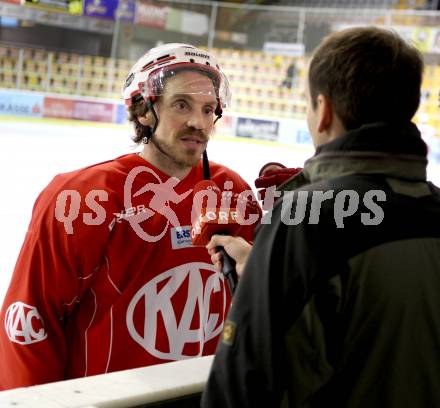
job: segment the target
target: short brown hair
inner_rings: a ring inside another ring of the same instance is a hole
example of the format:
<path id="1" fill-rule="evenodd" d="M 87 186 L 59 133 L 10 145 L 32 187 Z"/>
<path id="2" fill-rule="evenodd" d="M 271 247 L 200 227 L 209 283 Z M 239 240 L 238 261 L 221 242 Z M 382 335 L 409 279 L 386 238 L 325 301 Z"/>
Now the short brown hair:
<path id="1" fill-rule="evenodd" d="M 423 73 L 423 59 L 419 51 L 393 31 L 374 27 L 359 27 L 345 30 L 328 35 L 313 54 L 309 67 L 308 77 L 310 94 L 313 108 L 316 108 L 316 99 L 319 94 L 323 94 L 331 100 L 336 113 L 347 130 L 358 128 L 363 124 L 375 122 L 398 122 L 411 120 L 418 108 L 420 101 L 420 91 Z"/>

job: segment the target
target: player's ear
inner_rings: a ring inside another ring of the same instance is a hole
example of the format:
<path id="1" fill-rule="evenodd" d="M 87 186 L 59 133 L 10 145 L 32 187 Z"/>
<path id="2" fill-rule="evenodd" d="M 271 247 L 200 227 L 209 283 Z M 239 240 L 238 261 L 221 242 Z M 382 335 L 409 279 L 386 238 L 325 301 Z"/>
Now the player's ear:
<path id="1" fill-rule="evenodd" d="M 153 125 L 154 118 L 152 113 L 153 112 L 149 111 L 143 116 L 138 116 L 138 120 L 142 125 L 152 127 Z"/>

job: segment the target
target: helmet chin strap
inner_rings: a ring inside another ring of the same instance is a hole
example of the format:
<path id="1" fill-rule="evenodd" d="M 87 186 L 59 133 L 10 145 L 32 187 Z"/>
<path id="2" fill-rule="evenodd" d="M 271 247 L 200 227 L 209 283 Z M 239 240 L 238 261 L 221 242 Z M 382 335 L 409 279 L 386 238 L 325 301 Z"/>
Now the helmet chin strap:
<path id="1" fill-rule="evenodd" d="M 207 150 L 205 149 L 203 153 L 203 169 L 204 179 L 209 181 L 211 177 L 210 170 L 209 162 L 207 154 Z M 218 120 L 222 117 L 222 111 L 221 106 L 219 101 L 217 107 L 215 111 L 216 119 L 214 120 L 214 124 L 216 124 Z"/>
<path id="2" fill-rule="evenodd" d="M 205 149 L 203 153 L 203 170 L 204 180 L 210 180 L 211 176 L 209 162 L 207 154 L 207 150 Z"/>
<path id="3" fill-rule="evenodd" d="M 148 127 L 148 134 L 145 135 L 146 141 L 144 144 L 148 144 L 149 141 L 155 132 L 157 128 L 158 124 L 158 118 L 154 108 L 153 102 L 152 102 L 151 98 L 146 99 L 146 104 L 149 110 L 150 111 L 151 111 L 154 118 L 154 123 L 152 127 Z"/>
<path id="4" fill-rule="evenodd" d="M 205 149 L 203 153 L 203 169 L 204 179 L 206 180 L 210 180 L 211 178 L 209 162 L 207 154 L 207 150 Z M 222 117 L 222 110 L 219 98 L 217 96 L 217 106 L 215 110 L 216 119 L 214 121 L 214 125 L 216 124 L 218 120 Z"/>

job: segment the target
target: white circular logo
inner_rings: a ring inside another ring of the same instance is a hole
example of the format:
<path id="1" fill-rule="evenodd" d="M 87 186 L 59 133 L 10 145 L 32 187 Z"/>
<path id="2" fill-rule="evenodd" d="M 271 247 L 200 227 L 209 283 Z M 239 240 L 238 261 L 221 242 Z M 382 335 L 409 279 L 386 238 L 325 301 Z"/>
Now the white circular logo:
<path id="1" fill-rule="evenodd" d="M 36 308 L 21 302 L 15 302 L 8 307 L 5 317 L 5 326 L 6 332 L 10 340 L 13 342 L 26 345 L 38 342 L 44 340 L 47 336 L 44 326 L 44 322 Z"/>
<path id="2" fill-rule="evenodd" d="M 221 333 L 227 305 L 225 285 L 223 275 L 216 272 L 213 265 L 200 262 L 195 262 L 178 266 L 155 277 L 141 288 L 134 296 L 128 307 L 126 319 L 127 327 L 131 337 L 149 353 L 158 358 L 172 360 L 179 360 L 196 356 L 183 354 L 184 347 L 188 343 L 198 343 L 203 344 Z M 163 323 L 168 339 L 167 351 L 157 349 L 156 340 L 159 317 Z M 223 291 L 223 306 L 222 315 L 210 312 L 210 302 L 212 294 Z M 186 300 L 183 310 L 175 311 L 173 305 L 176 301 L 175 295 L 184 283 L 187 284 Z M 135 311 L 137 316 L 144 314 L 144 324 L 141 329 L 138 323 L 135 327 L 134 318 Z M 207 281 L 203 285 L 202 274 L 210 273 Z M 192 321 L 200 321 L 198 328 L 191 328 Z M 201 347 L 198 356 L 202 355 L 203 347 Z M 179 319 L 175 318 L 178 312 Z"/>

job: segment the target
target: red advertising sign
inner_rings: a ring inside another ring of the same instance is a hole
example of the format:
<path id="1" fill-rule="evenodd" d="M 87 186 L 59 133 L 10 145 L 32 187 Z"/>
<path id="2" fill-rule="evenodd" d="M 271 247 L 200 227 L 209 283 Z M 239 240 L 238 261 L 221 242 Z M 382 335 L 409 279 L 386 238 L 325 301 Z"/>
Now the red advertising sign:
<path id="1" fill-rule="evenodd" d="M 148 2 L 138 1 L 136 9 L 135 24 L 145 25 L 146 26 L 163 29 L 166 27 L 167 19 L 169 8 L 167 7 L 162 7 L 154 5 Z"/>
<path id="2" fill-rule="evenodd" d="M 76 119 L 92 121 L 103 122 L 113 122 L 113 104 L 109 103 L 94 102 L 86 101 L 82 101 L 76 100 L 75 102 L 74 100 L 73 118 Z"/>
<path id="3" fill-rule="evenodd" d="M 59 118 L 72 119 L 74 111 L 74 100 L 48 97 L 44 97 L 44 111 L 43 116 L 46 117 Z"/>
<path id="4" fill-rule="evenodd" d="M 44 97 L 44 117 L 60 118 L 67 119 L 75 119 L 102 122 L 113 122 L 113 117 L 114 105 L 110 103 L 106 103 L 81 100 L 75 100 L 52 97 Z"/>
<path id="5" fill-rule="evenodd" d="M 224 115 L 216 124 L 216 134 L 220 135 L 221 136 L 235 136 L 235 125 L 236 121 L 235 117 L 230 116 L 228 115 Z"/>

